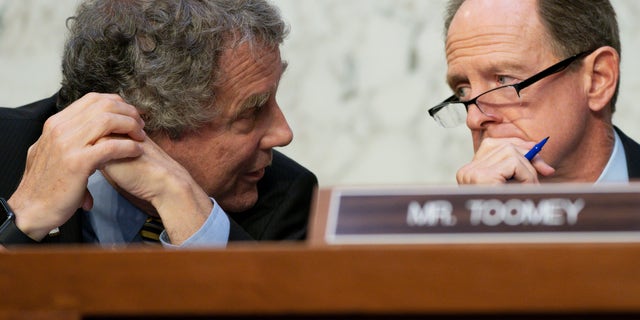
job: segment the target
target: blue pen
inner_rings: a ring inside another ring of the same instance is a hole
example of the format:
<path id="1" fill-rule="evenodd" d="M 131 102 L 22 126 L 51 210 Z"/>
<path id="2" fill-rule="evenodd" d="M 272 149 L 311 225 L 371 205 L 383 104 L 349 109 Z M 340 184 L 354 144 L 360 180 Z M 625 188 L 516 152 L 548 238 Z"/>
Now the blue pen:
<path id="1" fill-rule="evenodd" d="M 535 145 L 532 149 L 525 154 L 524 157 L 530 161 L 540 152 L 542 148 L 546 143 L 548 141 L 549 137 L 547 137 Z"/>

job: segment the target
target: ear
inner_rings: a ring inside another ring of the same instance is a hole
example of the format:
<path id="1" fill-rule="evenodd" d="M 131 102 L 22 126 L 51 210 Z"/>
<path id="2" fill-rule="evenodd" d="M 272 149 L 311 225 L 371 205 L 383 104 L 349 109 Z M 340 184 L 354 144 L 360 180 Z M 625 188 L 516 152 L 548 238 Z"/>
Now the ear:
<path id="1" fill-rule="evenodd" d="M 598 112 L 610 105 L 610 102 L 617 88 L 619 76 L 619 62 L 620 60 L 618 52 L 612 47 L 606 46 L 598 49 L 584 59 L 584 63 L 587 68 L 587 73 L 590 77 L 587 89 L 587 95 L 589 103 L 589 108 L 593 111 Z"/>

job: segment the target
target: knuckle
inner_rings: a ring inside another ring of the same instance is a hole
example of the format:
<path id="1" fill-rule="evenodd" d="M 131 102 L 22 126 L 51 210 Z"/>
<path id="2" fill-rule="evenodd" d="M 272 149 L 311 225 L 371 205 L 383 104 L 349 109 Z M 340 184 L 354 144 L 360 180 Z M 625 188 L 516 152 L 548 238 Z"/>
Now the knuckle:
<path id="1" fill-rule="evenodd" d="M 100 137 L 111 132 L 112 127 L 115 121 L 115 117 L 113 114 L 106 112 L 101 112 L 94 115 L 89 121 L 90 127 L 98 129 L 101 133 L 99 133 Z"/>
<path id="2" fill-rule="evenodd" d="M 99 99 L 94 103 L 94 108 L 97 110 L 102 111 L 106 111 L 110 110 L 114 107 L 115 103 L 114 100 L 104 97 L 103 97 Z"/>
<path id="3" fill-rule="evenodd" d="M 93 92 L 89 92 L 83 96 L 83 99 L 92 100 L 94 100 L 99 99 L 100 95 L 99 93 Z"/>
<path id="4" fill-rule="evenodd" d="M 43 126 L 43 131 L 47 132 L 50 131 L 57 126 L 58 122 L 59 115 L 57 114 L 48 118 L 45 122 Z"/>
<path id="5" fill-rule="evenodd" d="M 43 134 L 45 134 L 49 136 L 55 140 L 59 138 L 63 135 L 65 131 L 64 127 L 60 124 L 57 118 L 53 119 L 49 118 L 45 123 L 43 127 Z"/>
<path id="6" fill-rule="evenodd" d="M 35 142 L 35 143 L 30 146 L 29 147 L 27 151 L 27 156 L 28 158 L 33 155 L 36 151 L 38 146 L 38 141 Z"/>

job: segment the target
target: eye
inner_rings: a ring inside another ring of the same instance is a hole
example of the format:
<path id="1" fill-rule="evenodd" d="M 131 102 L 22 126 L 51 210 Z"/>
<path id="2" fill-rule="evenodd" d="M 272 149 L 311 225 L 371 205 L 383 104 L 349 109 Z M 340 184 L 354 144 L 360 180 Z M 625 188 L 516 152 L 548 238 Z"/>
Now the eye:
<path id="1" fill-rule="evenodd" d="M 251 131 L 252 131 L 255 126 L 255 117 L 253 116 L 247 116 L 243 115 L 234 120 L 231 124 L 231 127 L 238 133 L 247 133 Z"/>
<path id="2" fill-rule="evenodd" d="M 257 105 L 251 108 L 244 113 L 243 117 L 247 119 L 250 119 L 255 120 L 259 115 L 263 109 L 264 105 L 265 104 L 260 104 L 262 105 Z"/>
<path id="3" fill-rule="evenodd" d="M 457 87 L 455 91 L 455 95 L 457 96 L 459 100 L 463 101 L 471 99 L 470 95 L 471 89 L 470 87 Z"/>
<path id="4" fill-rule="evenodd" d="M 255 128 L 256 124 L 259 120 L 261 114 L 264 112 L 266 103 L 249 108 L 237 116 L 232 123 L 232 127 L 239 133 L 246 133 L 251 132 Z"/>
<path id="5" fill-rule="evenodd" d="M 517 81 L 515 78 L 503 75 L 498 75 L 497 78 L 497 82 L 499 86 L 506 85 L 508 85 L 516 83 Z"/>

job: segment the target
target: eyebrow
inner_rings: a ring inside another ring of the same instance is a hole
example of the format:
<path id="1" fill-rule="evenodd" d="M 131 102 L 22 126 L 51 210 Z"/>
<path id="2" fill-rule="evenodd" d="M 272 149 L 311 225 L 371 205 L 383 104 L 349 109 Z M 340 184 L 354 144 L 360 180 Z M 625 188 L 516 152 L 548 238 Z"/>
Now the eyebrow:
<path id="1" fill-rule="evenodd" d="M 483 69 L 482 74 L 488 74 L 492 76 L 496 74 L 508 74 L 514 76 L 518 74 L 526 75 L 526 77 L 531 76 L 528 73 L 527 66 L 509 62 L 497 63 L 490 62 L 490 64 Z M 469 79 L 468 76 L 458 73 L 451 75 L 447 75 L 446 81 L 450 88 L 454 89 L 454 87 L 461 83 L 469 83 Z"/>
<path id="2" fill-rule="evenodd" d="M 461 83 L 469 82 L 467 77 L 459 74 L 455 74 L 451 76 L 447 76 L 447 82 L 448 86 L 452 89 L 454 89 L 454 87 Z"/>
<path id="3" fill-rule="evenodd" d="M 267 102 L 271 95 L 271 93 L 267 92 L 263 92 L 265 93 L 261 93 L 255 94 L 246 99 L 240 108 L 237 113 L 239 115 L 249 109 L 264 105 Z"/>

